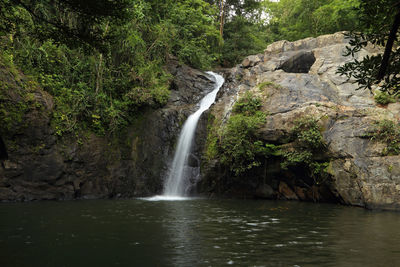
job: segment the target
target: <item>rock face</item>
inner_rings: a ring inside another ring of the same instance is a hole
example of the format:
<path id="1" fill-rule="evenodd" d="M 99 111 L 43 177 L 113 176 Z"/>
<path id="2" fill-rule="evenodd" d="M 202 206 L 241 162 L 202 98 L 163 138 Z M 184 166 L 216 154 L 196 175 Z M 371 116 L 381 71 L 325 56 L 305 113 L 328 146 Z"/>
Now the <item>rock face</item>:
<path id="1" fill-rule="evenodd" d="M 309 115 L 319 119 L 326 148 L 320 157 L 329 162 L 330 182 L 324 187 L 305 187 L 299 184 L 298 174 L 283 173 L 277 162 L 268 162 L 259 168 L 252 171 L 246 183 L 238 185 L 227 183 L 226 173 L 220 169 L 218 162 L 205 162 L 203 170 L 204 178 L 200 184 L 201 191 L 232 195 L 253 196 L 271 198 L 336 201 L 346 204 L 376 209 L 400 210 L 400 156 L 384 156 L 385 145 L 366 137 L 374 122 L 386 119 L 398 122 L 400 118 L 399 113 L 399 102 L 383 106 L 376 105 L 370 91 L 356 90 L 358 86 L 336 73 L 338 67 L 352 59 L 343 55 L 343 51 L 348 42 L 342 33 L 315 37 L 293 42 L 281 41 L 272 44 L 261 54 L 248 57 L 238 66 L 226 72 L 226 82 L 219 95 L 219 101 L 211 111 L 214 116 L 221 119 L 222 123 L 226 121 L 238 96 L 248 91 L 263 95 L 263 108 L 268 114 L 266 122 L 260 131 L 260 138 L 269 143 L 282 144 L 287 138 L 295 120 L 300 117 Z M 371 46 L 359 52 L 355 58 L 360 59 L 366 55 L 378 52 Z M 303 177 L 303 183 L 308 177 Z"/>
<path id="2" fill-rule="evenodd" d="M 293 42 L 282 41 L 271 44 L 262 54 L 249 56 L 238 66 L 229 70 L 223 70 L 226 80 L 217 97 L 218 101 L 200 120 L 193 153 L 190 157 L 190 166 L 195 167 L 201 165 L 203 178 L 199 184 L 199 192 L 211 195 L 222 195 L 276 199 L 324 201 L 332 201 L 374 209 L 400 210 L 400 156 L 388 156 L 384 153 L 386 145 L 366 137 L 374 122 L 386 119 L 398 122 L 400 118 L 400 103 L 394 103 L 377 107 L 370 92 L 357 90 L 357 85 L 336 74 L 337 68 L 351 59 L 342 55 L 347 42 L 342 32 Z M 174 146 L 182 124 L 188 115 L 196 109 L 195 104 L 214 86 L 205 73 L 180 64 L 172 58 L 166 69 L 175 77 L 171 85 L 171 97 L 166 107 L 156 110 L 147 110 L 118 138 L 110 139 L 89 134 L 80 140 L 73 136 L 57 137 L 50 124 L 54 104 L 51 96 L 39 88 L 30 90 L 29 99 L 25 99 L 18 92 L 32 85 L 22 74 L 18 77 L 0 64 L 0 79 L 5 86 L 1 87 L 0 112 L 7 113 L 3 105 L 16 106 L 29 102 L 30 108 L 26 109 L 18 117 L 6 119 L 7 125 L 0 125 L 0 201 L 27 201 L 32 200 L 146 196 L 161 192 L 164 176 L 174 151 Z M 323 184 L 317 184 L 300 169 L 296 171 L 283 171 L 277 158 L 266 159 L 260 166 L 249 171 L 244 179 L 233 179 L 217 160 L 210 161 L 200 160 L 200 155 L 207 136 L 207 114 L 211 114 L 223 124 L 228 120 L 233 106 L 238 97 L 249 90 L 263 98 L 263 110 L 269 114 L 258 134 L 264 142 L 285 146 L 296 118 L 307 116 L 318 118 L 326 147 L 318 156 L 319 160 L 329 162 L 329 179 Z M 380 52 L 368 47 L 355 55 L 360 60 L 364 55 Z"/>
<path id="3" fill-rule="evenodd" d="M 162 109 L 145 111 L 128 129 L 117 138 L 100 137 L 90 134 L 79 139 L 73 136 L 57 137 L 50 124 L 53 107 L 53 100 L 51 96 L 39 88 L 33 89 L 32 107 L 21 113 L 21 122 L 10 126 L 0 125 L 0 201 L 25 201 L 47 199 L 66 199 L 147 196 L 162 191 L 163 178 L 173 154 L 174 146 L 182 124 L 185 119 L 193 110 L 198 100 L 212 89 L 214 84 L 205 73 L 180 64 L 175 59 L 171 59 L 167 67 L 174 77 L 171 87 L 171 96 L 167 105 Z M 26 101 L 14 92 L 22 91 L 29 82 L 21 73 L 17 74 L 11 72 L 0 64 L 0 80 L 8 86 L 1 87 L 6 98 L 0 100 L 0 104 L 9 103 L 13 106 Z"/>

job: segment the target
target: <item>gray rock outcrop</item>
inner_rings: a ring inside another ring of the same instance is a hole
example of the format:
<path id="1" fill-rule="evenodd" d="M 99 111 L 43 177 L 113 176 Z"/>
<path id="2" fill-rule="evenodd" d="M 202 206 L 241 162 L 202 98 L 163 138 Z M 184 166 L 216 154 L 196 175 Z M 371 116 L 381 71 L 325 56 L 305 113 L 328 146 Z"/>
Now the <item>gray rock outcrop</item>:
<path id="1" fill-rule="evenodd" d="M 260 138 L 269 143 L 280 144 L 287 138 L 295 120 L 300 117 L 309 115 L 319 119 L 326 148 L 321 157 L 329 162 L 329 171 L 331 178 L 328 188 L 321 189 L 300 187 L 284 178 L 275 163 L 271 162 L 264 167 L 269 175 L 256 179 L 250 178 L 247 187 L 240 187 L 248 192 L 242 194 L 258 196 L 264 191 L 267 198 L 273 197 L 288 199 L 308 199 L 307 194 L 320 195 L 319 201 L 324 198 L 324 190 L 341 203 L 375 209 L 400 210 L 400 156 L 388 156 L 384 154 L 385 145 L 366 137 L 374 122 L 386 119 L 397 122 L 400 120 L 399 111 L 400 103 L 392 103 L 386 106 L 375 105 L 373 96 L 369 91 L 357 90 L 358 85 L 337 74 L 337 68 L 352 59 L 342 55 L 348 41 L 342 32 L 334 34 L 305 39 L 293 42 L 281 41 L 269 45 L 263 54 L 255 55 L 244 58 L 243 63 L 226 72 L 226 83 L 219 95 L 219 101 L 210 112 L 224 123 L 228 118 L 236 99 L 246 91 L 251 91 L 263 99 L 263 108 L 268 114 L 266 122 L 260 130 Z M 200 185 L 202 191 L 217 191 L 212 177 L 218 176 L 223 179 L 224 174 L 217 170 L 217 162 L 205 163 L 203 170 L 205 178 Z M 357 53 L 356 58 L 361 60 L 365 55 L 379 52 L 371 45 Z M 220 193 L 236 191 L 232 187 L 226 186 Z M 257 176 L 260 170 L 255 170 L 253 176 Z M 275 192 L 270 191 L 271 186 Z M 292 181 L 297 179 L 292 177 Z"/>

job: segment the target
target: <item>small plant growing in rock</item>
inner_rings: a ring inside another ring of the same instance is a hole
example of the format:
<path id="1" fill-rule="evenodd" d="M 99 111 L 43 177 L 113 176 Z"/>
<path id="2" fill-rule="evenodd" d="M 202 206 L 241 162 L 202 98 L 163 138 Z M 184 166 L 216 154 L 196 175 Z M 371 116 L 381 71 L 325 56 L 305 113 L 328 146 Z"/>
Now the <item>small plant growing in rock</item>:
<path id="1" fill-rule="evenodd" d="M 386 105 L 390 103 L 394 103 L 398 101 L 397 100 L 396 97 L 392 96 L 385 92 L 380 92 L 376 93 L 374 97 L 375 101 L 377 104 Z"/>
<path id="2" fill-rule="evenodd" d="M 371 140 L 376 140 L 382 142 L 386 144 L 386 148 L 383 152 L 384 155 L 396 155 L 400 154 L 400 125 L 390 120 L 385 119 L 380 121 L 375 122 L 374 127 L 372 130 L 372 134 L 370 134 Z"/>

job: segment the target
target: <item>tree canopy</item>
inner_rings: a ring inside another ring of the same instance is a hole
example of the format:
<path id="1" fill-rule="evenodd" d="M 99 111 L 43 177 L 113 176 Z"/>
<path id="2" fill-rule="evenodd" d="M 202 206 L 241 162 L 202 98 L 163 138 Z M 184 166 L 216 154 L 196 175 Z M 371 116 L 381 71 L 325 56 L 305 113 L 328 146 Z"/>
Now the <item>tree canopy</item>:
<path id="1" fill-rule="evenodd" d="M 55 99 L 55 109 L 52 121 L 57 134 L 72 133 L 83 129 L 102 134 L 114 133 L 137 118 L 145 107 L 157 108 L 165 104 L 169 96 L 169 85 L 171 78 L 164 67 L 170 55 L 176 56 L 181 62 L 202 69 L 209 69 L 216 66 L 228 67 L 238 63 L 247 55 L 261 53 L 269 43 L 282 39 L 289 40 L 355 28 L 358 14 L 352 9 L 359 4 L 359 0 L 282 0 L 276 3 L 265 0 L 108 0 L 87 1 L 70 0 L 0 0 L 0 59 L 4 64 L 18 68 L 33 79 Z"/>
<path id="2" fill-rule="evenodd" d="M 308 37 L 315 37 L 319 35 L 333 33 L 338 31 L 353 30 L 358 28 L 358 15 L 355 9 L 359 4 L 361 0 L 281 0 L 278 2 L 265 2 L 266 10 L 270 17 L 269 23 L 267 27 L 267 37 L 269 42 L 281 40 L 287 40 L 292 41 Z"/>
<path id="3" fill-rule="evenodd" d="M 217 56 L 213 47 L 218 45 L 220 39 L 215 21 L 216 9 L 201 0 L 183 0 L 179 1 L 163 0 L 152 1 L 136 0 L 100 1 L 0 0 L 1 13 L 0 18 L 0 39 L 2 61 L 15 65 L 35 80 L 56 99 L 56 107 L 52 121 L 58 134 L 74 132 L 80 129 L 87 129 L 102 134 L 115 132 L 132 121 L 145 106 L 158 107 L 166 103 L 169 95 L 169 86 L 170 76 L 163 68 L 169 55 L 175 55 L 183 62 L 199 68 L 210 68 Z"/>

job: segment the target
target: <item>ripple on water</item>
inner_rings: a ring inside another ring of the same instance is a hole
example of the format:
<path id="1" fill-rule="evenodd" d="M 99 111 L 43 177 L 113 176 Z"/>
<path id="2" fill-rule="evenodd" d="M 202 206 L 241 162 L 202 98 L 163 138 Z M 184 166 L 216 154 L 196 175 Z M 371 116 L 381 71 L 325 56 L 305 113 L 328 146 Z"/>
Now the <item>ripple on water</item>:
<path id="1" fill-rule="evenodd" d="M 193 262 L 207 266 L 235 265 L 240 266 L 318 266 L 364 266 L 368 265 L 399 266 L 400 245 L 399 240 L 398 223 L 400 216 L 386 213 L 370 213 L 345 207 L 327 206 L 326 211 L 307 204 L 287 203 L 300 208 L 284 214 L 277 211 L 267 211 L 262 207 L 275 204 L 249 201 L 244 204 L 237 201 L 207 200 L 193 201 L 189 198 L 178 199 L 191 201 L 159 202 L 149 202 L 167 200 L 158 198 L 139 200 L 129 200 L 51 203 L 39 208 L 34 204 L 19 206 L 15 204 L 9 207 L 5 206 L 0 211 L 0 251 L 9 251 L 8 260 L 17 259 L 23 264 L 12 263 L 6 266 L 21 266 L 33 262 L 30 266 L 44 266 L 38 262 L 34 262 L 35 256 L 43 251 L 55 251 L 54 255 L 60 255 L 67 250 L 75 251 L 89 249 L 99 263 L 98 267 L 107 267 L 115 264 L 115 257 L 126 259 L 120 266 L 191 266 Z M 70 257 L 61 257 L 60 260 L 67 261 L 64 265 L 73 266 L 79 259 L 80 253 L 70 253 Z M 31 211 L 31 221 L 23 223 L 21 218 L 24 210 Z M 96 253 L 100 249 L 107 249 L 112 248 L 113 257 Z M 354 217 L 362 222 L 356 222 L 363 227 L 353 225 Z M 385 224 L 389 215 L 393 217 L 389 225 Z M 76 210 L 65 212 L 72 205 Z M 133 252 L 136 257 L 125 257 Z M 100 225 L 103 221 L 107 222 L 107 226 Z M 351 225 L 343 228 L 346 222 Z M 384 242 L 377 238 L 385 237 Z M 67 208 L 58 208 L 64 204 Z M 343 209 L 343 215 L 337 213 Z M 20 252 L 23 248 L 27 253 Z M 329 223 L 320 223 L 325 220 Z"/>

